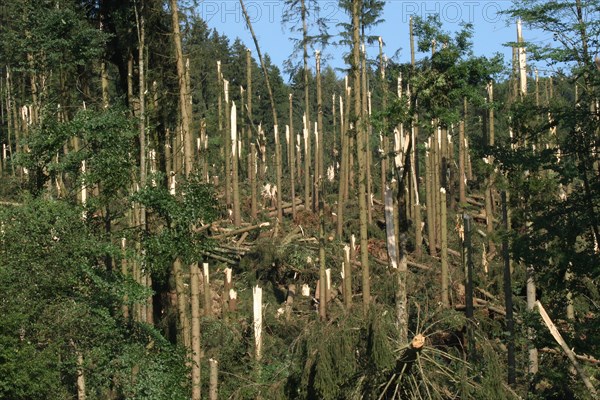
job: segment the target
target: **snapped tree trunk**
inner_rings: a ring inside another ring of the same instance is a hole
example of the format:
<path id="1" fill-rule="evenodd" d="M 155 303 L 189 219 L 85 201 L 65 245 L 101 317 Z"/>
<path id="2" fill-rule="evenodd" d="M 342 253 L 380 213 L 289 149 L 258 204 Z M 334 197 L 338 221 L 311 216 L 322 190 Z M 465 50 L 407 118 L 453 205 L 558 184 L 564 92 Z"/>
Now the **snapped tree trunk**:
<path id="1" fill-rule="evenodd" d="M 450 306 L 449 295 L 449 281 L 448 258 L 447 229 L 447 214 L 446 191 L 443 187 L 440 190 L 440 205 L 441 213 L 440 215 L 441 243 L 441 301 L 443 306 L 447 308 Z"/>
<path id="2" fill-rule="evenodd" d="M 200 273 L 197 262 L 191 265 L 190 277 L 191 295 L 191 335 L 192 357 L 192 400 L 199 400 L 201 397 L 201 372 L 200 363 L 201 359 L 200 344 L 200 314 L 199 291 L 199 285 Z"/>

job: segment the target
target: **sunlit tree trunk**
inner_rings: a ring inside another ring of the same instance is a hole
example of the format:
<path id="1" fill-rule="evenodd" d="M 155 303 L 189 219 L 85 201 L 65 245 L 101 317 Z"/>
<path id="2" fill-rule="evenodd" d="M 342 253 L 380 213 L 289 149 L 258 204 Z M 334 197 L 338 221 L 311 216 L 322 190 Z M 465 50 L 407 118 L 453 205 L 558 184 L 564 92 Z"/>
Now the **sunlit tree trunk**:
<path id="1" fill-rule="evenodd" d="M 200 271 L 197 263 L 192 263 L 190 267 L 191 307 L 191 338 L 192 360 L 192 400 L 199 400 L 201 397 L 201 372 L 200 363 L 201 359 L 200 344 L 200 314 L 199 291 L 199 287 Z"/>
<path id="2" fill-rule="evenodd" d="M 295 156 L 296 152 L 295 145 L 295 137 L 293 125 L 293 114 L 292 95 L 290 92 L 289 97 L 289 124 L 287 128 L 289 130 L 288 134 L 289 140 L 289 157 L 290 179 L 290 185 L 292 204 L 292 219 L 295 220 L 296 216 L 296 211 L 295 192 L 296 184 L 295 180 L 296 172 L 296 161 Z"/>
<path id="3" fill-rule="evenodd" d="M 191 117 L 190 113 L 191 109 L 190 104 L 190 95 L 189 90 L 190 84 L 187 78 L 189 76 L 186 70 L 186 66 L 183 55 L 181 33 L 180 33 L 178 9 L 177 0 L 170 0 L 171 14 L 172 20 L 173 38 L 176 60 L 179 94 L 180 119 L 182 128 L 184 156 L 184 167 L 185 175 L 188 176 L 192 170 L 193 153 L 192 150 L 192 135 L 190 129 L 192 115 Z"/>
<path id="4" fill-rule="evenodd" d="M 362 272 L 362 283 L 363 309 L 366 314 L 370 304 L 370 279 L 369 264 L 368 241 L 368 214 L 366 194 L 367 179 L 366 172 L 367 157 L 366 156 L 366 137 L 363 126 L 364 122 L 361 116 L 362 111 L 361 98 L 360 52 L 359 18 L 362 7 L 362 0 L 352 0 L 352 64 L 354 91 L 354 107 L 355 127 L 357 134 L 356 150 L 357 156 L 359 174 L 358 175 L 358 184 L 359 194 L 358 194 L 360 230 L 360 256 Z"/>
<path id="5" fill-rule="evenodd" d="M 345 200 L 344 194 L 346 190 L 348 170 L 347 166 L 348 164 L 348 158 L 349 154 L 347 128 L 344 121 L 345 112 L 344 107 L 344 101 L 341 95 L 339 99 L 340 128 L 341 150 L 341 156 L 339 176 L 338 198 L 337 203 L 337 215 L 336 219 L 337 225 L 337 231 L 336 231 L 338 239 L 342 240 L 343 228 L 343 219 Z"/>

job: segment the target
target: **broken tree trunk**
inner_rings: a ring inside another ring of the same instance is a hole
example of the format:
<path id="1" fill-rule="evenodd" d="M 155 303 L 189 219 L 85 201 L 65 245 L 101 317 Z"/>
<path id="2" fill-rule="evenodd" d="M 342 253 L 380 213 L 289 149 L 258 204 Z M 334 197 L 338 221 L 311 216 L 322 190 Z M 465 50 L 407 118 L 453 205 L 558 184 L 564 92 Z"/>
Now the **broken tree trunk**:
<path id="1" fill-rule="evenodd" d="M 207 318 L 212 315 L 212 295 L 210 287 L 209 274 L 209 263 L 203 263 L 203 275 L 204 297 L 204 314 Z"/>
<path id="2" fill-rule="evenodd" d="M 429 247 L 429 252 L 430 256 L 435 257 L 437 254 L 436 248 L 435 227 L 435 209 L 434 200 L 435 196 L 433 194 L 434 189 L 433 178 L 433 171 L 432 164 L 433 153 L 429 151 L 426 151 L 426 198 L 427 228 Z M 426 144 L 426 148 L 430 150 L 431 148 L 431 139 Z"/>
<path id="3" fill-rule="evenodd" d="M 539 300 L 535 302 L 539 313 L 550 332 L 554 338 L 561 347 L 569 359 L 572 363 L 582 379 L 585 385 L 595 399 L 597 397 L 597 393 L 589 378 L 577 360 L 574 352 L 570 349 L 560 333 L 552 321 Z"/>
<path id="4" fill-rule="evenodd" d="M 255 345 L 255 358 L 258 363 L 261 360 L 262 356 L 262 289 L 258 286 L 253 287 L 253 322 Z"/>
<path id="5" fill-rule="evenodd" d="M 201 375 L 200 360 L 201 356 L 200 349 L 200 315 L 199 292 L 199 282 L 200 274 L 197 262 L 190 265 L 191 306 L 191 334 L 192 356 L 192 400 L 199 400 L 201 397 Z"/>
<path id="6" fill-rule="evenodd" d="M 447 233 L 447 214 L 446 191 L 443 187 L 440 190 L 440 208 L 441 212 L 440 214 L 441 258 L 441 301 L 443 306 L 447 308 L 450 306 L 449 297 L 449 281 L 448 258 Z"/>

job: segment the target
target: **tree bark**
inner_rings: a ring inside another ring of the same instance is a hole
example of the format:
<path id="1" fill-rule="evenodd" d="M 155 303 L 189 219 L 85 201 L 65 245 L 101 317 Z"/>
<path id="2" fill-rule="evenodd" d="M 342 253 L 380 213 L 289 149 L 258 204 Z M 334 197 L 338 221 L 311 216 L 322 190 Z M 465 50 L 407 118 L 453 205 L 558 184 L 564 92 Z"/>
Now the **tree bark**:
<path id="1" fill-rule="evenodd" d="M 218 400 L 218 364 L 217 360 L 211 358 L 209 361 L 210 366 L 209 387 L 209 400 Z"/>
<path id="2" fill-rule="evenodd" d="M 447 232 L 447 214 L 446 191 L 443 187 L 440 190 L 440 207 L 441 211 L 440 216 L 441 242 L 441 301 L 443 306 L 447 308 L 450 306 L 449 295 L 449 280 L 448 257 Z"/>
<path id="3" fill-rule="evenodd" d="M 360 11 L 362 8 L 362 0 L 352 0 L 352 32 L 353 36 L 352 61 L 352 65 L 354 89 L 354 107 L 355 127 L 357 134 L 357 157 L 359 173 L 359 179 L 358 183 L 359 191 L 359 200 L 360 242 L 362 274 L 362 285 L 363 311 L 367 313 L 370 303 L 370 278 L 369 265 L 368 242 L 368 215 L 366 193 L 366 140 L 364 132 L 363 121 L 361 117 L 362 108 L 361 104 L 360 69 L 360 50 L 359 21 Z"/>
<path id="4" fill-rule="evenodd" d="M 179 92 L 179 101 L 181 124 L 182 128 L 184 155 L 184 165 L 185 175 L 188 176 L 192 170 L 193 153 L 192 152 L 192 137 L 190 129 L 191 122 L 190 107 L 190 96 L 189 89 L 190 85 L 187 79 L 188 75 L 186 71 L 186 66 L 184 62 L 180 29 L 177 0 L 170 0 L 174 46 L 175 50 L 177 71 Z"/>
<path id="5" fill-rule="evenodd" d="M 467 109 L 467 101 L 466 96 L 463 100 L 463 112 L 462 117 L 460 121 L 459 128 L 459 139 L 458 137 L 459 145 L 459 201 L 462 207 L 467 204 L 466 196 L 466 181 L 465 160 L 466 156 L 465 135 L 465 128 Z"/>
<path id="6" fill-rule="evenodd" d="M 232 151 L 231 155 L 232 161 L 232 172 L 233 204 L 233 218 L 234 226 L 239 227 L 241 224 L 240 197 L 239 188 L 239 148 L 238 143 L 237 120 L 237 111 L 235 102 L 232 102 L 230 115 L 231 139 L 231 147 Z"/>
<path id="7" fill-rule="evenodd" d="M 296 165 L 295 155 L 296 151 L 295 146 L 295 136 L 293 126 L 293 112 L 292 99 L 292 95 L 290 92 L 289 97 L 289 125 L 287 128 L 289 131 L 288 135 L 289 137 L 289 157 L 290 179 L 290 183 L 292 206 L 292 219 L 295 220 L 296 216 L 296 208 L 295 196 L 296 181 L 295 183 L 296 175 Z"/>
<path id="8" fill-rule="evenodd" d="M 275 159 L 276 165 L 275 167 L 276 171 L 276 181 L 277 187 L 276 191 L 277 209 L 277 218 L 280 225 L 283 223 L 282 191 L 282 165 L 281 148 L 279 135 L 278 131 L 278 127 L 276 124 L 274 127 L 275 151 L 276 155 Z M 293 200 L 291 204 L 294 204 Z"/>
<path id="9" fill-rule="evenodd" d="M 512 282 L 509 249 L 508 234 L 510 228 L 508 218 L 508 201 L 506 191 L 501 191 L 502 212 L 503 222 L 505 233 L 502 240 L 503 268 L 503 276 L 506 317 L 506 328 L 508 333 L 507 342 L 508 358 L 507 362 L 508 366 L 508 384 L 512 386 L 516 383 L 516 364 L 515 353 L 514 330 L 513 304 L 512 293 Z"/>
<path id="10" fill-rule="evenodd" d="M 344 102 L 342 97 L 340 96 L 339 100 L 340 118 L 340 128 L 341 150 L 341 158 L 339 176 L 339 185 L 337 207 L 336 225 L 337 230 L 336 231 L 338 239 L 342 240 L 343 230 L 343 218 L 345 202 L 345 198 L 344 194 L 347 189 L 348 161 L 349 150 L 348 145 L 347 128 L 344 122 Z"/>
<path id="11" fill-rule="evenodd" d="M 538 311 L 553 337 L 561 347 L 576 369 L 593 398 L 597 398 L 597 393 L 589 378 L 579 363 L 573 351 L 570 349 L 560 333 L 548 315 L 540 301 L 534 302 L 538 309 Z"/>
<path id="12" fill-rule="evenodd" d="M 192 400 L 199 400 L 201 397 L 201 372 L 200 363 L 201 359 L 200 344 L 200 314 L 199 291 L 199 285 L 200 273 L 197 262 L 191 265 L 190 277 L 191 285 L 191 335 L 192 357 Z"/>

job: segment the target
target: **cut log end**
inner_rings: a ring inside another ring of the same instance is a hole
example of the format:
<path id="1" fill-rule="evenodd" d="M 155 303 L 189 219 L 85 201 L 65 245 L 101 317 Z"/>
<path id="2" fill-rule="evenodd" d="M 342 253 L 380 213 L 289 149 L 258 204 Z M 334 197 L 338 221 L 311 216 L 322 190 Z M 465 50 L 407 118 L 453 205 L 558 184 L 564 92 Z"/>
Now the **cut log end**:
<path id="1" fill-rule="evenodd" d="M 413 339 L 411 343 L 411 347 L 416 350 L 418 350 L 422 348 L 424 346 L 425 342 L 425 337 L 421 334 L 417 334 Z"/>

